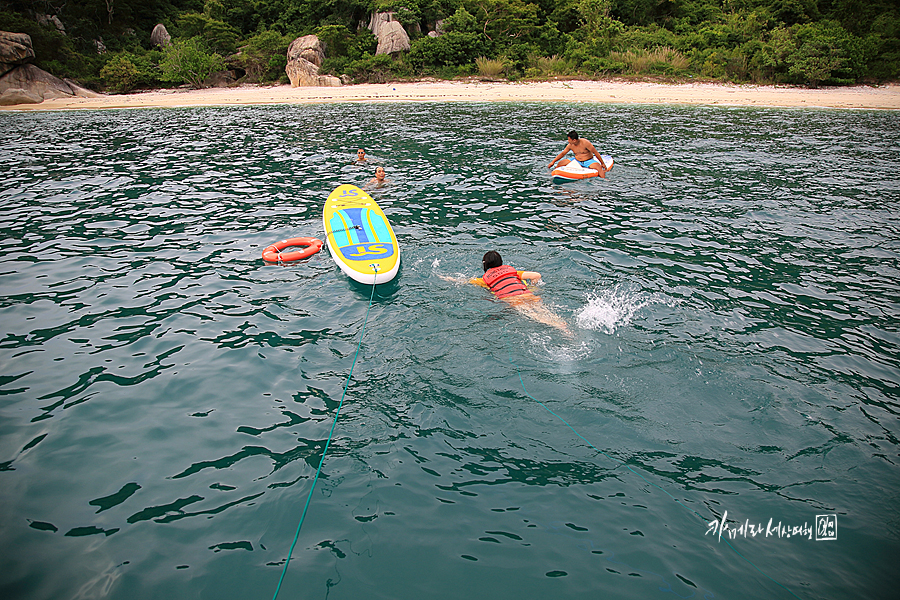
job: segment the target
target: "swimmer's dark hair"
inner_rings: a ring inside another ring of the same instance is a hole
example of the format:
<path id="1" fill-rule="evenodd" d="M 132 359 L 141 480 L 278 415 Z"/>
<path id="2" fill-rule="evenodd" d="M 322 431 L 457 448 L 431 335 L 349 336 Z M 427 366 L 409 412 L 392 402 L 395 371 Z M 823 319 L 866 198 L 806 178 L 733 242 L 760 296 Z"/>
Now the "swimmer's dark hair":
<path id="1" fill-rule="evenodd" d="M 573 130 L 567 134 L 568 138 L 572 139 L 577 141 L 579 138 L 577 131 Z"/>
<path id="2" fill-rule="evenodd" d="M 502 259 L 499 253 L 493 250 L 487 252 L 483 257 L 483 266 L 485 272 L 492 268 L 498 267 L 502 265 Z"/>

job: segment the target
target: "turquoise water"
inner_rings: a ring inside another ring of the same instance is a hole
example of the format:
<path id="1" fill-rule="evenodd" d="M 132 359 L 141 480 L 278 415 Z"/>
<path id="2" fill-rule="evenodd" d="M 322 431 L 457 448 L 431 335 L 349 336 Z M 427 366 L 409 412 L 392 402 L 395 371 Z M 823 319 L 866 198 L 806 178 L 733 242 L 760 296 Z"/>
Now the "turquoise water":
<path id="1" fill-rule="evenodd" d="M 271 598 L 277 584 L 368 317 L 342 411 L 278 598 L 894 598 L 900 537 L 899 315 L 900 311 L 900 114 L 887 112 L 536 104 L 342 105 L 1 114 L 0 240 L 0 595 L 4 598 Z M 402 247 L 398 278 L 373 290 L 343 276 L 325 250 L 302 264 L 263 264 L 265 246 L 288 237 L 323 235 L 320 210 L 328 193 L 341 183 L 365 184 L 375 167 L 349 164 L 359 146 L 386 167 L 389 185 L 372 193 L 390 218 Z M 571 324 L 573 339 L 523 316 L 477 287 L 443 279 L 478 274 L 481 255 L 492 247 L 517 268 L 543 272 L 543 303 Z M 617 160 L 608 180 L 552 186 L 546 167 L 572 126 Z M 836 539 L 816 541 L 818 515 L 836 526 Z M 724 518 L 729 527 L 721 538 L 707 523 Z M 778 523 L 799 529 L 791 538 L 774 532 Z M 757 536 L 740 525 L 762 524 Z"/>

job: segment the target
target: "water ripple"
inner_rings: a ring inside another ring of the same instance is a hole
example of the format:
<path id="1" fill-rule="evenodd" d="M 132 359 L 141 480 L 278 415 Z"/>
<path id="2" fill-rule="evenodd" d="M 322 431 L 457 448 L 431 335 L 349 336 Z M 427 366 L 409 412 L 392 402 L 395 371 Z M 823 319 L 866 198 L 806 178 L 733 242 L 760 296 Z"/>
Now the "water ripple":
<path id="1" fill-rule="evenodd" d="M 709 108 L 475 103 L 471 104 L 324 105 L 21 114 L 3 113 L 0 152 L 9 174 L 0 186 L 0 399 L 0 505 L 9 519 L 1 540 L 16 549 L 0 587 L 34 599 L 86 593 L 242 597 L 273 587 L 351 370 L 345 405 L 295 558 L 302 567 L 288 574 L 289 593 L 451 598 L 466 595 L 647 598 L 660 594 L 774 597 L 783 590 L 703 535 L 706 528 L 684 505 L 712 518 L 800 521 L 840 512 L 841 556 L 822 545 L 767 539 L 734 542 L 759 570 L 796 592 L 836 598 L 852 586 L 862 596 L 886 596 L 898 536 L 883 523 L 896 523 L 900 340 L 900 242 L 897 116 L 892 113 Z M 401 238 L 404 262 L 398 280 L 379 288 L 356 356 L 370 292 L 341 276 L 326 250 L 297 265 L 265 265 L 259 253 L 275 239 L 322 235 L 321 204 L 340 183 L 365 184 L 379 163 L 392 183 L 373 192 Z M 544 274 L 536 293 L 576 332 L 572 340 L 527 319 L 475 286 L 443 280 L 478 275 L 481 254 L 493 247 L 515 266 Z M 546 167 L 572 126 L 617 159 L 609 179 L 552 186 Z M 535 399 L 564 417 L 584 440 L 559 423 Z M 366 148 L 371 164 L 353 163 L 358 147 Z"/>

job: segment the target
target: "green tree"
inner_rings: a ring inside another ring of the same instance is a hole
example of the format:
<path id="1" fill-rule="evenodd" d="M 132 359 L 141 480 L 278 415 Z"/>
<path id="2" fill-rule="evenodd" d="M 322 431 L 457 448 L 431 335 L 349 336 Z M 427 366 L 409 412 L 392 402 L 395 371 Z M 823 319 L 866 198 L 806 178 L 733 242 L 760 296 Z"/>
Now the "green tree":
<path id="1" fill-rule="evenodd" d="M 571 37 L 565 53 L 566 57 L 580 64 L 588 61 L 592 58 L 606 58 L 614 46 L 618 36 L 625 31 L 624 25 L 609 16 L 610 0 L 578 0 L 576 6 L 578 10 L 580 27 Z"/>
<path id="2" fill-rule="evenodd" d="M 508 46 L 514 41 L 529 41 L 540 25 L 538 6 L 533 3 L 522 0 L 476 0 L 467 8 L 478 22 L 481 31 L 490 41 L 500 47 Z"/>
<path id="3" fill-rule="evenodd" d="M 291 40 L 288 36 L 284 36 L 276 31 L 267 30 L 249 38 L 241 48 L 237 55 L 228 59 L 228 63 L 244 70 L 246 74 L 246 80 L 250 82 L 271 81 L 276 81 L 280 79 L 286 65 L 286 53 Z"/>
<path id="4" fill-rule="evenodd" d="M 817 23 L 793 26 L 792 31 L 795 41 L 795 50 L 787 57 L 788 73 L 796 82 L 815 88 L 821 83 L 833 79 L 841 79 L 843 83 L 851 83 L 854 79 L 855 63 L 865 59 L 851 34 L 847 32 L 835 21 L 821 21 Z"/>
<path id="5" fill-rule="evenodd" d="M 221 54 L 225 55 L 234 53 L 237 49 L 239 37 L 239 32 L 234 28 L 223 21 L 214 19 L 205 14 L 191 12 L 180 15 L 176 22 L 176 29 L 179 37 L 189 38 L 196 37 L 202 38 L 210 49 Z"/>
<path id="6" fill-rule="evenodd" d="M 120 54 L 111 58 L 101 70 L 100 75 L 101 79 L 106 83 L 108 89 L 120 93 L 129 91 L 133 89 L 140 78 L 140 71 L 134 63 L 131 56 L 127 54 Z"/>
<path id="7" fill-rule="evenodd" d="M 475 17 L 466 10 L 465 7 L 460 6 L 452 15 L 445 19 L 443 24 L 445 31 L 454 31 L 460 33 L 476 33 L 479 31 L 478 22 Z"/>
<path id="8" fill-rule="evenodd" d="M 325 25 L 317 29 L 315 33 L 318 38 L 325 46 L 325 54 L 329 57 L 346 56 L 348 48 L 352 35 L 349 29 L 342 25 Z"/>
<path id="9" fill-rule="evenodd" d="M 789 25 L 803 23 L 807 23 L 813 20 L 821 18 L 818 8 L 816 0 L 771 0 L 768 7 L 775 18 Z"/>
<path id="10" fill-rule="evenodd" d="M 347 48 L 347 57 L 351 60 L 358 60 L 362 58 L 365 53 L 374 54 L 377 49 L 377 39 L 371 31 L 367 29 L 363 29 L 358 31 L 354 37 L 349 42 Z"/>
<path id="11" fill-rule="evenodd" d="M 474 63 L 476 58 L 490 55 L 490 44 L 482 34 L 451 31 L 437 38 L 426 37 L 413 41 L 408 56 L 411 65 L 421 71 L 443 67 L 457 67 Z"/>
<path id="12" fill-rule="evenodd" d="M 187 83 L 195 88 L 202 88 L 206 79 L 213 73 L 224 69 L 224 60 L 219 54 L 207 52 L 201 38 L 196 37 L 187 39 L 177 40 L 165 48 L 160 65 L 163 81 L 175 83 Z"/>

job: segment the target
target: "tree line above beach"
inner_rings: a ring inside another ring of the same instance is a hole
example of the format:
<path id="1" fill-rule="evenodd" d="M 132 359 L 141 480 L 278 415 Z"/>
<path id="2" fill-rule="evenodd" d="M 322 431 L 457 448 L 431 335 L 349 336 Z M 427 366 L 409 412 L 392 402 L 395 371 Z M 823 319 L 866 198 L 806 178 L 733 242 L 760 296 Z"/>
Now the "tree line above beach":
<path id="1" fill-rule="evenodd" d="M 629 77 L 790 84 L 810 86 L 885 82 L 900 79 L 900 9 L 894 0 L 234 0 L 0 0 L 0 30 L 30 34 L 37 66 L 57 76 L 74 79 L 90 87 L 110 91 L 176 86 L 192 81 L 185 73 L 204 74 L 220 69 L 233 69 L 245 83 L 286 82 L 287 48 L 295 38 L 314 33 L 326 45 L 326 58 L 320 70 L 358 83 L 434 77 L 450 79 L 471 76 L 518 79 Z M 376 55 L 377 40 L 366 25 L 375 12 L 391 12 L 409 34 L 410 50 Z M 151 32 L 159 22 L 171 33 L 172 43 L 164 48 L 150 43 Z"/>

